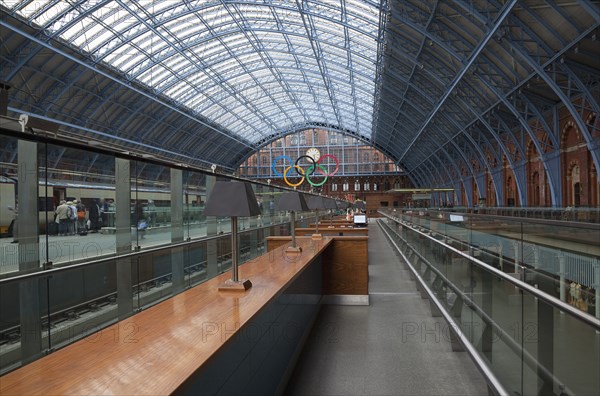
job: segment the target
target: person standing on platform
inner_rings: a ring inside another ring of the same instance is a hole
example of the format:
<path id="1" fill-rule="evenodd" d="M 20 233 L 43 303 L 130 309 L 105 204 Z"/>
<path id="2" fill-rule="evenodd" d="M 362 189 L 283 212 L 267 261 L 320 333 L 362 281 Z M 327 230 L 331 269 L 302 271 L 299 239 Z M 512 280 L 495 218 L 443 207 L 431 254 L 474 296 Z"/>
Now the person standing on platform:
<path id="1" fill-rule="evenodd" d="M 66 201 L 62 200 L 59 206 L 56 208 L 55 213 L 59 224 L 59 228 L 58 232 L 59 236 L 67 235 L 68 231 L 68 227 L 69 213 L 70 209 L 67 205 Z"/>
<path id="2" fill-rule="evenodd" d="M 90 207 L 89 211 L 89 215 L 90 233 L 96 233 L 100 230 L 102 221 L 101 214 L 102 211 L 100 205 L 99 200 L 95 199 Z"/>
<path id="3" fill-rule="evenodd" d="M 68 235 L 75 235 L 76 231 L 77 211 L 76 207 L 77 201 L 75 200 L 73 201 L 67 201 L 67 206 L 69 207 L 70 211 L 68 214 Z"/>
<path id="4" fill-rule="evenodd" d="M 83 235 L 87 234 L 86 219 L 86 207 L 80 199 L 75 206 L 76 206 L 76 212 L 77 216 L 76 219 L 76 232 L 80 234 L 81 235 Z"/>
<path id="5" fill-rule="evenodd" d="M 8 206 L 8 209 L 14 213 L 14 217 L 11 222 L 8 228 L 8 234 L 12 236 L 13 240 L 11 243 L 18 243 L 18 204 L 16 204 L 14 208 L 12 206 Z"/>

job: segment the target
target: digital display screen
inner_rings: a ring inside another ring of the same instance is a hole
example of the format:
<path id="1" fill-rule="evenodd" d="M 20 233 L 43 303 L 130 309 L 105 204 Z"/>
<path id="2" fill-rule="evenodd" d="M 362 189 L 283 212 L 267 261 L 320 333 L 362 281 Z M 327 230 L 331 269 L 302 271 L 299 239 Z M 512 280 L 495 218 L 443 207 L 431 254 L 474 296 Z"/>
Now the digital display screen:
<path id="1" fill-rule="evenodd" d="M 357 224 L 365 224 L 366 222 L 366 215 L 354 215 L 354 223 Z"/>

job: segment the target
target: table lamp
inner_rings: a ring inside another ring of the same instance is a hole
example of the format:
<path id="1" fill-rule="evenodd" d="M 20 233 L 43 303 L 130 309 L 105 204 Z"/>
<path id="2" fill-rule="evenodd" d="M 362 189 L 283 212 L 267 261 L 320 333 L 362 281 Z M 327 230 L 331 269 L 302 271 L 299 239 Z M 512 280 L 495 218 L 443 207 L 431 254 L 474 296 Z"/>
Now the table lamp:
<path id="1" fill-rule="evenodd" d="M 361 201 L 357 201 L 354 203 L 354 207 L 360 210 L 364 210 L 366 209 L 366 205 L 365 202 Z"/>
<path id="2" fill-rule="evenodd" d="M 295 232 L 295 212 L 300 211 L 308 211 L 309 208 L 302 193 L 295 191 L 291 191 L 282 194 L 279 199 L 277 206 L 277 210 L 285 210 L 291 212 L 291 228 L 292 244 L 286 250 L 287 253 L 300 253 L 302 249 L 296 245 Z"/>
<path id="3" fill-rule="evenodd" d="M 331 198 L 326 198 L 325 201 L 325 207 L 326 209 L 330 209 L 337 210 L 337 205 L 335 200 Z M 330 224 L 329 228 L 333 228 L 333 218 L 334 214 L 332 211 L 330 219 Z"/>
<path id="4" fill-rule="evenodd" d="M 252 286 L 250 280 L 246 279 L 238 280 L 238 258 L 237 217 L 242 216 L 246 217 L 253 216 L 260 214 L 260 210 L 254 193 L 249 182 L 237 182 L 217 181 L 214 185 L 212 190 L 207 200 L 204 212 L 205 216 L 227 216 L 231 217 L 232 272 L 232 278 L 219 285 L 219 290 L 245 291 Z"/>
<path id="5" fill-rule="evenodd" d="M 319 232 L 319 224 L 318 209 L 327 209 L 326 202 L 326 198 L 319 196 L 310 196 L 310 197 L 307 203 L 310 210 L 316 210 L 317 215 L 316 218 L 316 227 L 315 234 L 312 235 L 312 239 L 322 239 L 322 235 Z"/>

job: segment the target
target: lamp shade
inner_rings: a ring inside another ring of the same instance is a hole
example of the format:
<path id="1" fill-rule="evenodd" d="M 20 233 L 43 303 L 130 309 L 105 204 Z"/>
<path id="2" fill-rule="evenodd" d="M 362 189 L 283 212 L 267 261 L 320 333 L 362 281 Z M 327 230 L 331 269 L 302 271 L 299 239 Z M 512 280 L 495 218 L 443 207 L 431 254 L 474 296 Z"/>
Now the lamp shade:
<path id="1" fill-rule="evenodd" d="M 335 200 L 330 198 L 326 198 L 328 199 L 325 199 L 325 208 L 328 209 L 337 209 L 337 206 Z"/>
<path id="2" fill-rule="evenodd" d="M 344 209 L 348 208 L 349 204 L 347 201 L 336 201 L 337 208 L 340 209 Z"/>
<path id="3" fill-rule="evenodd" d="M 321 196 L 310 196 L 307 203 L 310 210 L 318 209 L 326 209 L 326 202 L 325 202 L 327 199 Z"/>
<path id="4" fill-rule="evenodd" d="M 301 211 L 308 211 L 309 207 L 307 204 L 303 194 L 296 191 L 288 192 L 282 194 L 279 199 L 276 206 L 278 210 L 292 211 L 296 212 Z"/>
<path id="5" fill-rule="evenodd" d="M 259 215 L 260 211 L 256 197 L 249 182 L 236 182 L 216 181 L 206 203 L 204 214 L 208 216 L 222 216 L 235 217 L 240 216 L 245 217 Z"/>
<path id="6" fill-rule="evenodd" d="M 361 201 L 357 201 L 354 203 L 354 207 L 362 210 L 366 209 L 366 206 L 365 202 Z"/>

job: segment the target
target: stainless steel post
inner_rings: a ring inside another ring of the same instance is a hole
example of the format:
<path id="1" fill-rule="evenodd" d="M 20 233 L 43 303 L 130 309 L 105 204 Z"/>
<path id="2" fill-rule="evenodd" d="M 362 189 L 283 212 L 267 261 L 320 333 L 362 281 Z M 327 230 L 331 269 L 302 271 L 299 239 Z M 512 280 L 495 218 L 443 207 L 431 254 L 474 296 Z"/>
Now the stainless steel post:
<path id="1" fill-rule="evenodd" d="M 237 232 L 238 234 L 237 216 L 233 216 L 231 219 L 231 232 L 232 266 L 232 281 L 238 282 L 238 239 Z"/>
<path id="2" fill-rule="evenodd" d="M 296 247 L 295 228 L 295 221 L 296 223 L 295 215 L 295 211 L 291 211 L 291 228 L 292 244 L 291 246 L 295 248 Z"/>

